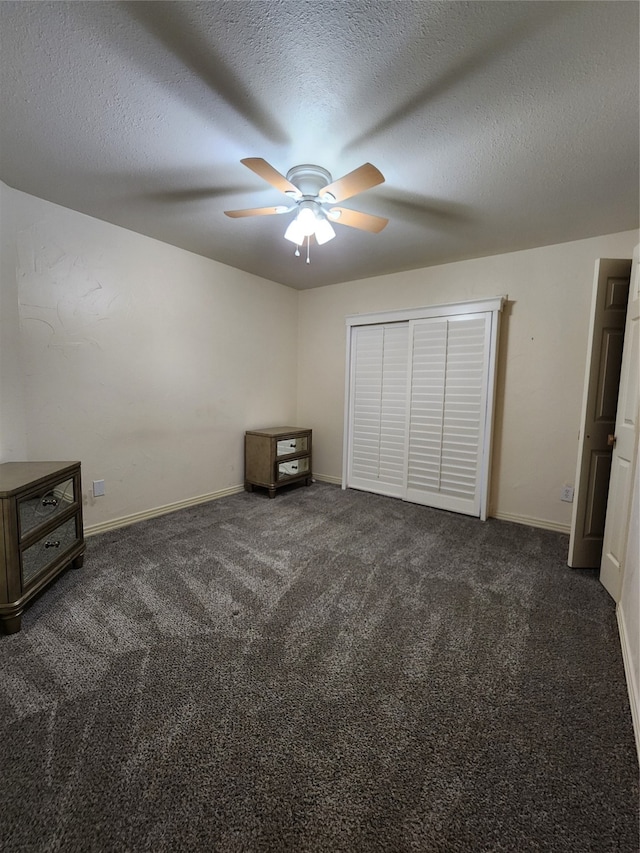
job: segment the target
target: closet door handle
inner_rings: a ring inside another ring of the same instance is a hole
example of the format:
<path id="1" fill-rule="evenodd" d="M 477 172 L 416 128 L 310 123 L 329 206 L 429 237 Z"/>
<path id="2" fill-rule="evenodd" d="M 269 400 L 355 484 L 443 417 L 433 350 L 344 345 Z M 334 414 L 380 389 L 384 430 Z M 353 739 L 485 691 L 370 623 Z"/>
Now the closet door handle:
<path id="1" fill-rule="evenodd" d="M 615 448 L 615 447 L 617 441 L 617 437 L 613 434 L 609 434 L 607 438 L 607 445 L 610 447 Z"/>

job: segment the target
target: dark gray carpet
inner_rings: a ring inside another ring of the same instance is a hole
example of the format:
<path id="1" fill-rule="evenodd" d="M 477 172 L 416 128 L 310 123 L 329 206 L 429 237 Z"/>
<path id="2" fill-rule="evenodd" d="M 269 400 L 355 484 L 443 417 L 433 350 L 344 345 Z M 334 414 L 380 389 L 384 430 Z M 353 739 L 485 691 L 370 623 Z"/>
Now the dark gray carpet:
<path id="1" fill-rule="evenodd" d="M 471 519 L 319 483 L 281 493 L 274 499 L 245 493 L 90 539 L 84 569 L 66 572 L 24 615 L 22 633 L 0 638 L 1 706 L 1 842 L 3 851 L 428 851 L 636 851 L 638 847 L 638 769 L 613 604 L 593 573 L 566 568 L 567 537 L 504 522 Z"/>

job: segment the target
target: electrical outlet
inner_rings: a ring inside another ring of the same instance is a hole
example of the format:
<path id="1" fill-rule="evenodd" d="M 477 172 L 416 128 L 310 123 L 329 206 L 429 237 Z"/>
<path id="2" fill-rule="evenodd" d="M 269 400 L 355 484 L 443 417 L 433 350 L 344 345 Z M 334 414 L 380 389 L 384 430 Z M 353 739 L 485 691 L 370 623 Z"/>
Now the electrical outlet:
<path id="1" fill-rule="evenodd" d="M 96 497 L 105 495 L 105 480 L 97 480 L 93 482 L 93 496 Z"/>
<path id="2" fill-rule="evenodd" d="M 573 502 L 574 494 L 574 487 L 569 485 L 564 485 L 562 489 L 561 496 L 561 500 L 569 503 Z"/>

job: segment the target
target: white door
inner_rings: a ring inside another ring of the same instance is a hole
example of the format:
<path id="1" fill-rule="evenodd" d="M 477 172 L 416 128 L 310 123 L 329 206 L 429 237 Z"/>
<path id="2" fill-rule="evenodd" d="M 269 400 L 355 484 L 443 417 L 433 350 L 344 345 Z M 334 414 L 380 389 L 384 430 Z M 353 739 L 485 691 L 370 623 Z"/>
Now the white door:
<path id="1" fill-rule="evenodd" d="M 410 323 L 410 375 L 408 379 L 406 488 L 405 498 L 410 501 L 480 517 L 482 490 L 482 469 L 485 450 L 491 329 L 491 313 L 414 321 Z"/>
<path id="2" fill-rule="evenodd" d="M 601 563 L 604 528 L 612 457 L 612 449 L 608 442 L 608 436 L 614 433 L 620 380 L 625 322 L 628 299 L 631 261 L 618 259 L 601 259 L 596 270 L 589 347 L 578 452 L 578 463 L 576 475 L 576 490 L 569 548 L 568 566 L 597 569 Z"/>
<path id="3" fill-rule="evenodd" d="M 634 456 L 638 426 L 640 391 L 640 282 L 639 259 L 640 247 L 636 247 L 633 258 L 620 382 L 610 483 L 605 525 L 600 580 L 615 601 L 619 600 L 624 568 L 624 558 L 628 532 Z"/>
<path id="4" fill-rule="evenodd" d="M 406 394 L 408 362 L 408 323 L 395 323 L 382 325 L 364 326 L 354 329 L 352 341 L 350 386 L 352 390 L 350 405 L 351 449 L 349 457 L 348 484 L 352 487 L 402 498 L 404 487 Z"/>

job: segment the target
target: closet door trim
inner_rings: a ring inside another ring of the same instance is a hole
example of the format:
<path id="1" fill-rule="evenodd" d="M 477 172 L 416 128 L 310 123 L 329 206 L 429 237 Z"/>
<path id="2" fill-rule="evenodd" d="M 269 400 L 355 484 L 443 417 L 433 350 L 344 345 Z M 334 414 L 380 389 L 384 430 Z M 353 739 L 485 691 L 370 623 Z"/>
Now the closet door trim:
<path id="1" fill-rule="evenodd" d="M 362 314 L 347 315 L 345 321 L 347 328 L 347 341 L 350 345 L 350 331 L 352 326 L 369 325 L 375 325 L 388 323 L 474 313 L 482 313 L 490 311 L 501 312 L 508 297 L 504 295 L 491 298 L 457 303 L 450 303 L 411 309 L 404 309 Z M 350 352 L 349 345 L 346 352 Z"/>

